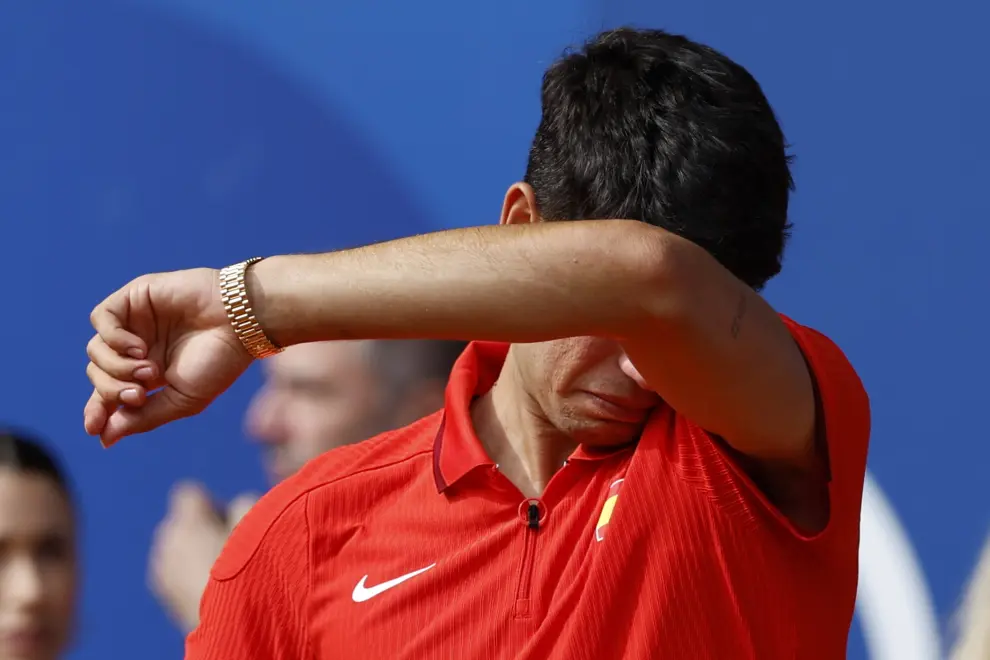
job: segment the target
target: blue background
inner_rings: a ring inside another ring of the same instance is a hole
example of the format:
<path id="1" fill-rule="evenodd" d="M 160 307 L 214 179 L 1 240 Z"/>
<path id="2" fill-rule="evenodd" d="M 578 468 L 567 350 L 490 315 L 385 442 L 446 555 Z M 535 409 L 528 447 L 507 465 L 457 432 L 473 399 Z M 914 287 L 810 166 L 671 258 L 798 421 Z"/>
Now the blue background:
<path id="1" fill-rule="evenodd" d="M 220 266 L 256 254 L 326 249 L 430 230 L 496 221 L 504 188 L 520 176 L 539 115 L 539 82 L 543 69 L 563 48 L 604 27 L 630 22 L 687 33 L 741 61 L 763 83 L 796 153 L 795 235 L 783 273 L 767 292 L 777 308 L 835 338 L 857 366 L 873 398 L 874 424 L 870 469 L 897 509 L 920 556 L 942 624 L 948 620 L 990 522 L 984 488 L 990 452 L 982 414 L 988 390 L 986 245 L 990 245 L 990 200 L 978 187 L 987 180 L 988 120 L 986 5 L 956 0 L 928 3 L 837 1 L 826 3 L 712 0 L 673 4 L 638 0 L 508 0 L 468 3 L 453 0 L 340 2 L 235 0 L 36 0 L 0 3 L 0 280 L 4 283 L 0 332 L 0 419 L 36 429 L 56 442 L 74 474 L 85 512 L 85 595 L 77 658 L 177 658 L 183 644 L 144 586 L 147 550 L 171 483 L 181 477 L 201 478 L 222 497 L 265 485 L 256 453 L 245 447 L 240 418 L 259 377 L 254 370 L 204 414 L 105 451 L 82 433 L 88 312 L 105 295 L 140 273 L 200 265 Z M 850 658 L 865 658 L 858 632 L 854 631 Z"/>

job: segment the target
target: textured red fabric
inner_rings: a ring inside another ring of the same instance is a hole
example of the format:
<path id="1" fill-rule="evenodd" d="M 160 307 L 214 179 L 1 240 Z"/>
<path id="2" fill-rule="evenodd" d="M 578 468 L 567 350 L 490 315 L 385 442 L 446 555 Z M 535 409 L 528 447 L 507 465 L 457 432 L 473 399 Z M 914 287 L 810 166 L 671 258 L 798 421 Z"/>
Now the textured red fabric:
<path id="1" fill-rule="evenodd" d="M 202 605 L 202 623 L 187 642 L 187 657 L 196 660 L 309 660 L 319 658 L 601 660 L 611 658 L 830 660 L 844 657 L 856 592 L 859 515 L 869 431 L 869 404 L 861 383 L 840 350 L 824 336 L 786 320 L 815 373 L 822 408 L 831 470 L 831 518 L 823 533 L 803 537 L 765 498 L 712 437 L 668 408 L 657 409 L 637 445 L 597 454 L 579 449 L 550 481 L 531 522 L 529 502 L 491 464 L 470 426 L 470 399 L 492 385 L 507 349 L 497 344 L 473 344 L 461 359 L 451 378 L 445 410 L 396 432 L 325 454 L 266 496 L 237 527 L 215 568 Z M 375 587 L 414 574 L 384 591 Z"/>

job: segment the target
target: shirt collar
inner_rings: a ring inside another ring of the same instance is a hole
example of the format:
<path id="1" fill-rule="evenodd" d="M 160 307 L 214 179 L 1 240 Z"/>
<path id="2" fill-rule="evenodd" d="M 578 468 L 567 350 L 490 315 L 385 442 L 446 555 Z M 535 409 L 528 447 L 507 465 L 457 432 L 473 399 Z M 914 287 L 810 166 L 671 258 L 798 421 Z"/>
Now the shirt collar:
<path id="1" fill-rule="evenodd" d="M 491 467 L 495 465 L 484 449 L 474 430 L 470 408 L 474 399 L 487 393 L 497 380 L 509 351 L 509 344 L 490 342 L 471 342 L 453 367 L 445 393 L 444 413 L 435 439 L 433 453 L 434 475 L 438 492 L 442 493 L 474 469 L 480 467 Z M 579 446 L 568 460 L 599 461 L 631 448 L 633 444 L 619 447 L 603 449 L 589 449 Z"/>
<path id="2" fill-rule="evenodd" d="M 471 342 L 455 363 L 445 393 L 444 413 L 434 444 L 434 474 L 438 491 L 442 492 L 476 467 L 495 465 L 482 446 L 474 430 L 470 412 L 471 402 L 491 389 L 497 379 L 508 353 L 509 345 L 490 342 Z"/>

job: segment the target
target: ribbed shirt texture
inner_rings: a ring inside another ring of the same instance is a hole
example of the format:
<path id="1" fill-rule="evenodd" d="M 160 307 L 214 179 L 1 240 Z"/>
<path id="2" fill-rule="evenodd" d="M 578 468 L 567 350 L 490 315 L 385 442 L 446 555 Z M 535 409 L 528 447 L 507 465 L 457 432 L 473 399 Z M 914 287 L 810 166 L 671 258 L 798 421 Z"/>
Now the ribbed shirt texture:
<path id="1" fill-rule="evenodd" d="M 527 500 L 488 459 L 470 425 L 470 402 L 491 387 L 506 356 L 506 345 L 473 343 L 454 368 L 444 410 L 406 428 L 327 453 L 266 495 L 237 527 L 214 568 L 201 608 L 201 625 L 187 640 L 186 657 L 192 660 L 441 659 L 470 660 L 606 660 L 610 658 L 692 660 L 834 660 L 844 658 L 856 595 L 859 518 L 870 424 L 868 399 L 858 378 L 841 351 L 827 337 L 784 318 L 814 372 L 830 470 L 828 527 L 811 537 L 800 532 L 767 500 L 720 442 L 665 405 L 654 411 L 638 443 L 608 451 L 576 450 L 537 500 Z"/>

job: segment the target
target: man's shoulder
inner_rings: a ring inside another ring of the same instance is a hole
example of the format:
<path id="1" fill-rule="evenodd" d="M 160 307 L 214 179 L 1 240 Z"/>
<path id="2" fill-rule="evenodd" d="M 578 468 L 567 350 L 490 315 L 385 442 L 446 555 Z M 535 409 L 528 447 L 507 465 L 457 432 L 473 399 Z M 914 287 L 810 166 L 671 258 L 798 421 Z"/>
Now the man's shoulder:
<path id="1" fill-rule="evenodd" d="M 349 500 L 361 502 L 364 507 L 373 505 L 368 499 L 375 490 L 360 487 L 369 478 L 379 482 L 391 472 L 406 474 L 417 471 L 429 461 L 442 413 L 438 412 L 401 429 L 387 432 L 363 442 L 334 449 L 312 460 L 296 474 L 277 485 L 259 500 L 236 526 L 213 570 L 213 577 L 220 580 L 231 579 L 244 570 L 266 546 L 279 553 L 305 552 L 308 545 L 313 517 L 321 521 L 332 520 L 344 525 L 351 516 L 344 504 Z M 325 516 L 321 512 L 328 497 L 336 503 L 336 516 Z M 349 498 L 341 495 L 356 488 L 361 491 L 361 497 Z M 321 534 L 332 530 L 321 529 Z"/>
<path id="2" fill-rule="evenodd" d="M 781 318 L 801 350 L 813 374 L 819 389 L 840 390 L 844 395 L 845 403 L 856 403 L 858 408 L 869 407 L 868 395 L 860 378 L 848 357 L 835 341 L 816 329 L 803 325 L 782 314 Z"/>

